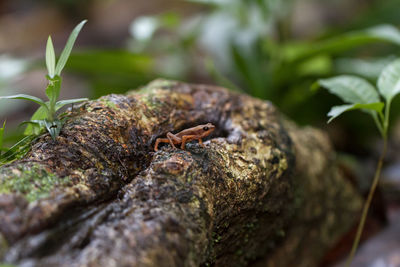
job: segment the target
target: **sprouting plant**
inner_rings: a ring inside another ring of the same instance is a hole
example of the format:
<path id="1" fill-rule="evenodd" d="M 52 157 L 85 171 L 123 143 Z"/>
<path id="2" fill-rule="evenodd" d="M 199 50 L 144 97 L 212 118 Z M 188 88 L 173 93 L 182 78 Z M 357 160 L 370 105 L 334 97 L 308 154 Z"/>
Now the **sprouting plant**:
<path id="1" fill-rule="evenodd" d="M 336 106 L 332 107 L 328 114 L 330 118 L 328 123 L 343 113 L 347 111 L 359 109 L 371 115 L 383 139 L 383 149 L 379 159 L 371 187 L 366 201 L 364 205 L 361 217 L 351 251 L 345 266 L 350 266 L 359 243 L 368 212 L 373 196 L 378 184 L 383 163 L 387 150 L 387 144 L 389 123 L 390 109 L 391 103 L 394 97 L 400 93 L 400 59 L 397 59 L 384 68 L 379 77 L 377 83 L 377 90 L 368 82 L 364 79 L 354 76 L 344 75 L 328 79 L 322 79 L 318 81 L 318 84 L 324 87 L 347 103 L 346 105 Z"/>
<path id="2" fill-rule="evenodd" d="M 54 49 L 51 37 L 48 37 L 46 49 L 46 63 L 48 74 L 46 77 L 48 81 L 48 85 L 45 91 L 49 101 L 45 101 L 37 97 L 24 94 L 20 94 L 0 97 L 0 99 L 23 99 L 35 102 L 40 105 L 40 106 L 27 123 L 29 124 L 25 131 L 25 135 L 39 134 L 45 127 L 50 134 L 54 141 L 58 135 L 65 120 L 59 118 L 56 113 L 59 109 L 68 104 L 84 101 L 89 99 L 85 98 L 73 99 L 57 101 L 59 97 L 62 80 L 60 76 L 63 69 L 69 57 L 76 39 L 86 20 L 84 20 L 75 27 L 71 33 L 56 65 L 56 61 Z"/>

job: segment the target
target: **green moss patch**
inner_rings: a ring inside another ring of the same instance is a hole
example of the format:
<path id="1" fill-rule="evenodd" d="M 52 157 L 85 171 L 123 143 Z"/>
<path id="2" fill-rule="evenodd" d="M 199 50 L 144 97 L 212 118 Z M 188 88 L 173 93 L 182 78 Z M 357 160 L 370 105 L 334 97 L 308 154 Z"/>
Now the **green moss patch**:
<path id="1" fill-rule="evenodd" d="M 0 176 L 0 194 L 19 193 L 25 196 L 26 199 L 30 202 L 43 198 L 48 197 L 53 188 L 61 186 L 66 184 L 70 182 L 69 177 L 60 178 L 56 175 L 47 171 L 39 165 L 35 164 L 29 166 L 19 166 L 11 168 L 6 171 L 9 174 Z"/>
<path id="2" fill-rule="evenodd" d="M 107 106 L 113 109 L 117 109 L 118 107 L 115 103 L 108 99 L 104 98 L 98 100 L 102 101 L 106 106 Z"/>

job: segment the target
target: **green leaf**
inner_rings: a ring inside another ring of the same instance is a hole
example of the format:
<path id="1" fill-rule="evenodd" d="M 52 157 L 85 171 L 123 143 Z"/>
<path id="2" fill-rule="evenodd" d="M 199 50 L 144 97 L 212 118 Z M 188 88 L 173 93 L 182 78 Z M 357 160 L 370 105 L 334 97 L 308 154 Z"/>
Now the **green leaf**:
<path id="1" fill-rule="evenodd" d="M 45 127 L 45 120 L 32 120 L 28 121 L 25 121 L 20 124 L 20 126 L 27 124 L 27 129 L 30 126 L 32 130 L 31 133 L 32 134 L 27 133 L 30 135 L 39 135 L 41 132 Z M 26 131 L 25 129 L 25 131 L 24 134 Z"/>
<path id="2" fill-rule="evenodd" d="M 30 147 L 30 143 L 37 137 L 35 136 L 32 135 L 25 137 L 14 145 L 2 155 L 0 157 L 0 163 L 4 164 L 18 158 L 19 157 L 25 154 Z"/>
<path id="3" fill-rule="evenodd" d="M 59 134 L 63 125 L 64 121 L 65 120 L 60 120 L 50 121 L 45 119 L 43 120 L 36 120 L 26 121 L 21 124 L 27 124 L 41 130 L 45 128 L 47 129 L 54 141 Z M 37 135 L 41 132 L 37 133 L 36 132 L 33 134 Z"/>
<path id="4" fill-rule="evenodd" d="M 336 106 L 332 107 L 328 114 L 327 114 L 330 118 L 329 117 L 328 123 L 329 123 L 334 119 L 342 114 L 342 113 L 353 110 L 360 109 L 371 114 L 371 115 L 375 116 L 374 113 L 377 114 L 374 112 L 381 113 L 382 111 L 384 106 L 384 102 L 375 102 L 377 103 L 360 104 L 360 103 L 345 105 Z"/>
<path id="5" fill-rule="evenodd" d="M 391 101 L 393 97 L 397 95 L 400 91 L 400 59 L 397 59 L 382 70 L 382 72 L 378 79 L 377 85 L 379 91 L 384 98 L 389 102 Z"/>
<path id="6" fill-rule="evenodd" d="M 364 32 L 368 35 L 372 37 L 394 43 L 395 44 L 400 45 L 400 32 L 397 28 L 392 25 L 388 24 L 382 24 L 384 25 L 379 25 L 368 29 Z"/>
<path id="7" fill-rule="evenodd" d="M 61 130 L 63 124 L 62 121 L 58 120 L 52 121 L 45 120 L 45 125 L 53 140 L 55 141 L 57 136 L 58 136 Z"/>
<path id="8" fill-rule="evenodd" d="M 387 57 L 375 58 L 364 59 L 356 58 L 340 58 L 335 61 L 334 65 L 336 73 L 351 74 L 363 77 L 369 79 L 367 80 L 372 80 L 376 81 L 379 77 L 383 69 L 395 59 L 391 56 Z"/>
<path id="9" fill-rule="evenodd" d="M 37 97 L 24 94 L 16 94 L 18 95 L 4 96 L 0 96 L 0 99 L 22 99 L 31 101 L 36 103 L 46 108 L 48 108 L 45 102 L 39 98 Z"/>
<path id="10" fill-rule="evenodd" d="M 3 137 L 4 133 L 5 125 L 6 122 L 4 120 L 3 125 L 0 129 L 0 149 L 3 149 Z M 0 150 L 0 154 L 1 156 L 1 152 Z"/>
<path id="11" fill-rule="evenodd" d="M 236 92 L 242 92 L 243 94 L 243 90 L 236 85 L 228 78 L 224 76 L 224 75 L 220 70 L 216 68 L 214 63 L 212 59 L 210 58 L 206 58 L 204 62 L 207 70 L 215 81 L 220 85 L 229 89 Z"/>
<path id="12" fill-rule="evenodd" d="M 63 107 L 63 106 L 74 103 L 81 102 L 89 100 L 88 98 L 78 98 L 80 99 L 76 99 L 62 100 L 57 102 L 55 108 L 56 111 Z"/>
<path id="13" fill-rule="evenodd" d="M 42 106 L 40 106 L 32 116 L 31 118 L 31 122 L 33 122 L 46 119 L 48 115 L 48 110 Z M 31 124 L 28 124 L 24 132 L 24 135 L 30 135 L 34 134 L 37 135 L 40 133 L 41 129 L 40 128 L 42 127 L 38 127 Z"/>
<path id="14" fill-rule="evenodd" d="M 46 54 L 45 56 L 46 60 L 46 64 L 48 72 L 48 75 L 52 78 L 54 77 L 55 73 L 55 53 L 52 41 L 51 36 L 49 36 L 47 41 L 46 50 Z"/>
<path id="15" fill-rule="evenodd" d="M 62 70 L 64 67 L 67 61 L 72 50 L 74 44 L 79 33 L 84 25 L 87 21 L 88 20 L 84 20 L 76 26 L 71 33 L 64 49 L 61 54 L 56 66 L 55 73 L 56 75 L 60 75 Z"/>
<path id="16" fill-rule="evenodd" d="M 301 62 L 297 67 L 296 73 L 297 72 L 299 76 L 310 76 L 319 77 L 323 76 L 328 75 L 333 72 L 332 71 L 332 58 L 326 55 L 317 55 L 319 56 L 311 57 Z"/>
<path id="17" fill-rule="evenodd" d="M 54 77 L 49 79 L 49 83 L 46 89 L 46 94 L 49 99 L 50 103 L 50 107 L 52 107 L 56 102 L 58 98 L 60 93 L 61 83 L 61 78 L 58 74 Z"/>
<path id="18" fill-rule="evenodd" d="M 363 45 L 380 42 L 388 42 L 396 45 L 400 45 L 400 31 L 392 25 L 384 24 L 363 30 L 355 31 L 336 36 L 332 38 L 319 41 L 315 41 L 311 43 L 292 43 L 283 47 L 282 50 L 284 61 L 291 62 L 305 59 L 317 55 L 325 54 L 334 55 Z"/>
<path id="19" fill-rule="evenodd" d="M 322 79 L 318 81 L 320 85 L 328 89 L 331 93 L 336 95 L 341 98 L 345 102 L 354 104 L 359 103 L 364 104 L 378 102 L 380 101 L 378 93 L 372 85 L 364 79 L 354 76 L 346 75 L 343 75 L 328 79 Z"/>
<path id="20" fill-rule="evenodd" d="M 251 95 L 261 98 L 266 98 L 268 92 L 265 88 L 265 84 L 268 82 L 268 78 L 260 65 L 260 58 L 254 54 L 247 53 L 238 45 L 232 44 L 231 47 L 231 55 L 230 55 L 233 60 L 234 66 L 237 70 L 238 78 L 240 78 L 245 82 L 247 87 L 251 89 Z"/>

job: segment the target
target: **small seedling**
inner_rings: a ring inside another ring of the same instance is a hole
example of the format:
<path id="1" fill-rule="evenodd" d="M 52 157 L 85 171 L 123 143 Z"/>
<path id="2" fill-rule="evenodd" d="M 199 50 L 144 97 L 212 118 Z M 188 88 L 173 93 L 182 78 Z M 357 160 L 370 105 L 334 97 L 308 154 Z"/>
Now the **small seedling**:
<path id="1" fill-rule="evenodd" d="M 387 139 L 389 124 L 390 107 L 393 99 L 396 95 L 400 93 L 400 58 L 393 62 L 384 68 L 379 77 L 377 83 L 377 89 L 364 79 L 355 76 L 343 75 L 328 79 L 322 79 L 318 81 L 319 85 L 328 89 L 331 93 L 336 95 L 344 101 L 347 105 L 336 106 L 332 107 L 328 114 L 329 118 L 328 123 L 345 112 L 358 109 L 367 113 L 372 117 L 383 139 L 383 149 L 377 165 L 376 171 L 369 192 L 367 199 L 364 205 L 360 221 L 350 254 L 345 266 L 350 266 L 359 243 L 369 209 L 374 193 L 378 184 L 383 163 L 387 150 Z"/>
<path id="2" fill-rule="evenodd" d="M 48 85 L 45 91 L 49 101 L 45 101 L 37 97 L 24 94 L 20 94 L 0 97 L 0 99 L 25 99 L 39 104 L 40 106 L 27 123 L 29 124 L 23 134 L 30 135 L 38 135 L 43 129 L 47 129 L 54 141 L 59 134 L 65 120 L 58 117 L 56 112 L 65 105 L 88 100 L 87 98 L 72 99 L 57 101 L 59 97 L 62 80 L 60 76 L 63 69 L 69 57 L 76 39 L 83 26 L 87 22 L 84 20 L 75 27 L 69 37 L 64 49 L 61 54 L 57 64 L 56 63 L 55 53 L 51 37 L 48 37 L 46 49 L 46 63 L 48 74 L 46 77 L 48 81 Z"/>

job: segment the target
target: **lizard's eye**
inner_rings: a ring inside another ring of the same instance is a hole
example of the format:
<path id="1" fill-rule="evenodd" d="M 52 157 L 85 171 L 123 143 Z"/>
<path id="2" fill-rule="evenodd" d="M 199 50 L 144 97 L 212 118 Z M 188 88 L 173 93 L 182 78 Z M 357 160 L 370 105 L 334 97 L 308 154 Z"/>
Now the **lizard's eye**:
<path id="1" fill-rule="evenodd" d="M 204 131 L 208 131 L 209 129 L 210 128 L 206 126 L 204 127 L 203 128 Z"/>

